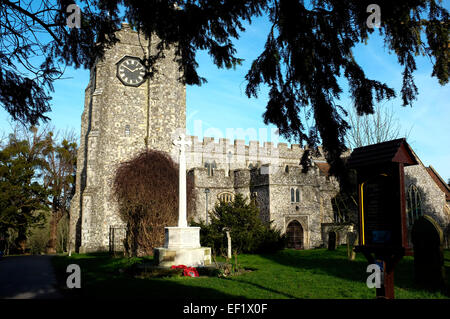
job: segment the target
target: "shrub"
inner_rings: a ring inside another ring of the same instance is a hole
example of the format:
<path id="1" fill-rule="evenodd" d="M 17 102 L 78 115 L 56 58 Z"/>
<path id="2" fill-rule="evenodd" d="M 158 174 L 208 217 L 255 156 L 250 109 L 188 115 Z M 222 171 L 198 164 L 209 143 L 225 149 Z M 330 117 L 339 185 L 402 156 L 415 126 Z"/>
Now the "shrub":
<path id="1" fill-rule="evenodd" d="M 146 150 L 141 153 L 131 160 L 120 164 L 116 173 L 113 186 L 115 199 L 117 199 L 121 217 L 127 224 L 127 233 L 125 243 L 125 248 L 129 255 L 135 256 L 152 255 L 155 247 L 162 246 L 164 242 L 164 226 L 176 226 L 178 218 L 178 165 L 165 153 L 154 150 Z M 191 210 L 193 187 L 191 182 L 187 180 L 188 215 Z"/>
<path id="2" fill-rule="evenodd" d="M 211 247 L 215 254 L 226 254 L 227 250 L 227 240 L 224 229 L 228 228 L 230 232 L 233 251 L 239 253 L 272 253 L 285 247 L 285 236 L 278 230 L 272 228 L 270 223 L 264 223 L 259 217 L 259 209 L 253 201 L 247 203 L 247 200 L 241 194 L 237 194 L 233 202 L 219 202 L 215 207 L 212 213 L 210 213 L 211 219 L 210 225 L 205 225 L 203 221 L 199 223 L 190 222 L 192 226 L 197 226 L 201 227 L 201 242 L 202 246 Z"/>
<path id="3" fill-rule="evenodd" d="M 27 249 L 28 247 L 30 253 L 36 255 L 42 254 L 46 252 L 46 247 L 50 237 L 49 234 L 49 227 L 35 227 L 30 231 L 30 235 L 27 240 Z"/>
<path id="4" fill-rule="evenodd" d="M 42 214 L 44 219 L 42 225 L 34 225 L 30 227 L 27 232 L 26 248 L 25 252 L 37 255 L 45 253 L 46 251 L 47 244 L 50 238 L 50 226 L 49 221 L 50 213 L 44 211 L 36 214 Z"/>

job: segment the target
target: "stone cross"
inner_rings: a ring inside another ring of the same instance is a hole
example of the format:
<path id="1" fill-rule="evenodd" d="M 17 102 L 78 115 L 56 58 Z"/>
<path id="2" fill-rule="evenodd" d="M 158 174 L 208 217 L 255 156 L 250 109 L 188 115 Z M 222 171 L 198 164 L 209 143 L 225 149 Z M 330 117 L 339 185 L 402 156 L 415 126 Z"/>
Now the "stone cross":
<path id="1" fill-rule="evenodd" d="M 185 140 L 185 135 L 181 134 L 178 139 L 172 143 L 179 148 L 179 210 L 178 223 L 178 227 L 187 227 L 187 210 L 186 189 L 186 167 L 185 150 L 185 146 L 191 144 L 191 142 Z"/>

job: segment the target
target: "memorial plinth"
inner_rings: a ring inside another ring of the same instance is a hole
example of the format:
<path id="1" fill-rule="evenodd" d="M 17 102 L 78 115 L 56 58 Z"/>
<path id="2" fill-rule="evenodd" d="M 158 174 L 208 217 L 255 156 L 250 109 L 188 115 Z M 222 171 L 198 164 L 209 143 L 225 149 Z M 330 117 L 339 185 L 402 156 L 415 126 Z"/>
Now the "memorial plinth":
<path id="1" fill-rule="evenodd" d="M 165 243 L 164 247 L 169 249 L 188 248 L 200 248 L 200 227 L 165 227 Z"/>
<path id="2" fill-rule="evenodd" d="M 161 248 L 156 248 L 154 258 L 160 266 L 167 267 L 174 265 L 184 265 L 190 267 L 206 266 L 211 264 L 211 248 L 207 247 L 201 247 L 200 242 L 200 227 L 165 227 L 165 245 Z"/>

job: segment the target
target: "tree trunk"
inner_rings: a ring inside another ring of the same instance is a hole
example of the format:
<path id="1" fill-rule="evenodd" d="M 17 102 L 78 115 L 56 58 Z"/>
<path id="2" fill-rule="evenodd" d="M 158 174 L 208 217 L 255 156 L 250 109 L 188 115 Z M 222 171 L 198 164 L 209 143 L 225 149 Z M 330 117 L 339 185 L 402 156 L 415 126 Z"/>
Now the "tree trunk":
<path id="1" fill-rule="evenodd" d="M 57 233 L 57 227 L 60 220 L 62 216 L 63 215 L 58 212 L 53 212 L 52 215 L 50 223 L 50 237 L 49 241 L 47 245 L 47 254 L 54 254 L 56 253 Z"/>
<path id="2" fill-rule="evenodd" d="M 26 229 L 21 227 L 18 231 L 18 235 L 15 241 L 15 245 L 18 253 L 20 254 L 24 254 L 26 249 L 26 244 L 27 240 L 26 233 Z"/>

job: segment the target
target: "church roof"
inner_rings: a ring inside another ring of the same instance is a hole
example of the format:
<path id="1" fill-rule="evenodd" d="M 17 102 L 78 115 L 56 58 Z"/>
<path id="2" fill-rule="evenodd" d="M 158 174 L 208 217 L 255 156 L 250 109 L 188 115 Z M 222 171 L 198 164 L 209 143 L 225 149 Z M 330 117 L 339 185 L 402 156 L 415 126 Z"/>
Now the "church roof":
<path id="1" fill-rule="evenodd" d="M 316 162 L 315 161 L 315 165 L 318 167 L 321 174 L 321 175 L 328 176 L 329 176 L 330 165 L 328 163 Z"/>
<path id="2" fill-rule="evenodd" d="M 450 201 L 450 188 L 432 166 L 431 165 L 428 167 L 426 167 L 426 169 L 429 174 L 434 181 L 440 189 L 444 192 L 446 197 L 446 201 Z"/>

